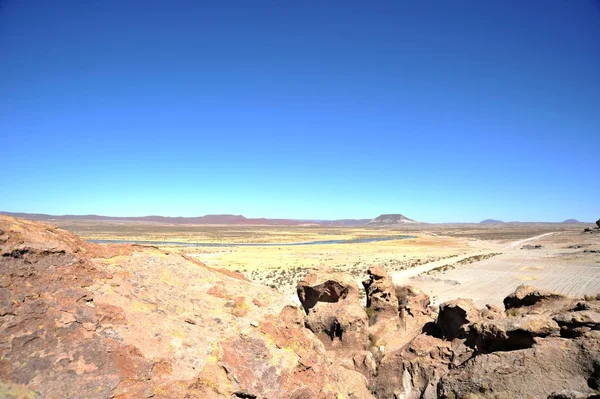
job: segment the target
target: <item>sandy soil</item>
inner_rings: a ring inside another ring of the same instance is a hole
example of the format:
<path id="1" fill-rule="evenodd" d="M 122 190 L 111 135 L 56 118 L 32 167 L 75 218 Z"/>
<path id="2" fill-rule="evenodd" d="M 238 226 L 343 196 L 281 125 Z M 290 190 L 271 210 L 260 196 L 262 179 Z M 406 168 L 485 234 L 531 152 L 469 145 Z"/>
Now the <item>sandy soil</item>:
<path id="1" fill-rule="evenodd" d="M 480 307 L 488 303 L 501 305 L 503 298 L 521 284 L 526 284 L 542 289 L 546 289 L 573 296 L 594 295 L 600 293 L 600 253 L 584 252 L 588 250 L 600 250 L 600 234 L 592 235 L 571 231 L 535 236 L 527 241 L 519 240 L 501 249 L 501 255 L 473 263 L 457 266 L 453 269 L 436 273 L 426 274 L 426 270 L 431 270 L 428 265 L 419 270 L 395 273 L 393 278 L 399 283 L 408 283 L 419 287 L 432 296 L 435 304 L 459 297 L 472 298 Z M 543 245 L 538 249 L 523 249 L 523 245 Z M 578 245 L 582 248 L 572 248 Z"/>

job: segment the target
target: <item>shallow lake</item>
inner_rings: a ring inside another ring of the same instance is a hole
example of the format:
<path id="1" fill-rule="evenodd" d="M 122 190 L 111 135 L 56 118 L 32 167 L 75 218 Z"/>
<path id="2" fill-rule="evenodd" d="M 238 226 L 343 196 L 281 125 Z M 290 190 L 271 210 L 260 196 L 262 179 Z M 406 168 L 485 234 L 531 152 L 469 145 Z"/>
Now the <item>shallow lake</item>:
<path id="1" fill-rule="evenodd" d="M 291 246 L 314 245 L 349 244 L 378 242 L 416 238 L 416 236 L 402 235 L 400 236 L 372 237 L 364 238 L 358 238 L 347 240 L 325 240 L 287 243 L 224 243 L 202 242 L 187 242 L 165 241 L 128 240 L 87 240 L 90 242 L 104 244 L 134 244 L 160 246 L 175 246 L 198 247 L 224 247 L 275 246 Z"/>

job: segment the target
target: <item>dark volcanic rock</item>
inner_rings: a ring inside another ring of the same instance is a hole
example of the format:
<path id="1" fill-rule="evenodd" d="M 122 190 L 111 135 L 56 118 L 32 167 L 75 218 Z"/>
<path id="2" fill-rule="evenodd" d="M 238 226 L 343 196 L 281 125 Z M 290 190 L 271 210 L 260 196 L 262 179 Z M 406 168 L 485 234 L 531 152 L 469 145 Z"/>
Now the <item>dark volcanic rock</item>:
<path id="1" fill-rule="evenodd" d="M 470 333 L 474 335 L 477 349 L 482 353 L 487 353 L 501 351 L 509 351 L 529 348 L 533 346 L 536 337 L 545 337 L 553 334 L 559 336 L 560 326 L 550 317 L 541 315 L 527 315 L 527 316 L 488 321 L 473 324 Z"/>
<path id="2" fill-rule="evenodd" d="M 437 326 L 443 337 L 451 341 L 456 338 L 465 339 L 469 336 L 470 324 L 481 320 L 481 314 L 470 299 L 458 299 L 446 302 L 440 305 L 439 313 L 437 321 Z"/>
<path id="3" fill-rule="evenodd" d="M 495 397 L 518 398 L 546 398 L 555 392 L 568 388 L 589 395 L 594 394 L 593 389 L 588 386 L 588 381 L 594 374 L 594 362 L 600 354 L 599 340 L 572 340 L 560 338 L 540 339 L 529 349 L 483 354 L 474 357 L 441 378 L 437 393 L 444 398 L 482 398 Z"/>
<path id="4" fill-rule="evenodd" d="M 511 294 L 504 299 L 504 304 L 506 309 L 516 308 L 530 306 L 534 305 L 541 301 L 551 300 L 564 298 L 564 296 L 551 292 L 537 289 L 530 286 L 522 285 L 517 288 L 515 292 Z"/>
<path id="5" fill-rule="evenodd" d="M 368 341 L 368 318 L 364 308 L 358 302 L 358 285 L 352 276 L 348 274 L 326 271 L 307 274 L 304 280 L 298 283 L 298 295 L 303 306 L 307 313 L 305 321 L 306 326 L 321 340 L 327 350 L 332 350 L 338 355 L 347 355 L 354 352 L 366 350 Z"/>

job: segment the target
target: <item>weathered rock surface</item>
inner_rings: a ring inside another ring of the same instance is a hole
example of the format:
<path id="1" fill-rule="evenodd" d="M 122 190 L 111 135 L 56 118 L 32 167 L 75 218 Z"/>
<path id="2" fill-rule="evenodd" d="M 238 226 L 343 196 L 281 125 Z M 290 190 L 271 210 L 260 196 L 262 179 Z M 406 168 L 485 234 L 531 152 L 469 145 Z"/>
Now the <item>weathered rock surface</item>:
<path id="1" fill-rule="evenodd" d="M 511 294 L 504 299 L 504 304 L 506 309 L 525 307 L 532 306 L 542 302 L 565 298 L 564 296 L 551 292 L 537 289 L 530 286 L 522 285 L 517 288 L 515 292 Z"/>
<path id="2" fill-rule="evenodd" d="M 600 387 L 600 302 L 596 297 L 570 298 L 522 286 L 505 299 L 507 311 L 490 306 L 478 311 L 470 300 L 460 299 L 441 304 L 435 324 L 436 311 L 429 307 L 429 297 L 414 287 L 396 287 L 383 269 L 374 267 L 365 285 L 372 323 L 358 300 L 358 286 L 352 276 L 333 272 L 310 273 L 297 287 L 302 309 L 288 304 L 286 299 L 274 290 L 249 282 L 239 275 L 212 269 L 193 259 L 148 247 L 90 244 L 52 226 L 0 216 L 0 398 L 296 398 L 382 398 L 423 399 L 446 398 L 592 398 Z"/>
<path id="3" fill-rule="evenodd" d="M 398 319 L 399 304 L 396 295 L 396 287 L 388 273 L 380 266 L 371 266 L 368 270 L 368 279 L 362 282 L 365 289 L 367 301 L 367 308 L 370 308 L 377 319 L 391 318 Z"/>
<path id="4" fill-rule="evenodd" d="M 0 315 L 0 393 L 16 397 L 75 398 L 303 398 L 370 397 L 363 375 L 332 363 L 322 344 L 304 325 L 302 310 L 288 306 L 285 298 L 271 289 L 224 274 L 185 257 L 151 248 L 131 246 L 102 246 L 83 242 L 73 235 L 49 225 L 0 216 Z"/>
<path id="5" fill-rule="evenodd" d="M 298 296 L 306 312 L 305 324 L 320 340 L 328 351 L 332 351 L 337 357 L 352 356 L 354 352 L 366 351 L 368 344 L 368 318 L 364 308 L 360 304 L 358 298 L 358 286 L 355 280 L 348 274 L 329 271 L 308 273 L 304 280 L 298 283 Z"/>
<path id="6" fill-rule="evenodd" d="M 447 373 L 451 368 L 456 367 L 470 358 L 473 350 L 464 345 L 463 341 L 457 340 L 451 341 L 443 340 L 427 334 L 421 334 L 415 338 L 402 348 L 388 352 L 382 358 L 377 371 L 377 377 L 370 387 L 377 398 L 432 399 L 437 398 L 437 385 L 440 378 Z"/>
<path id="7" fill-rule="evenodd" d="M 480 312 L 474 305 L 472 300 L 468 299 L 459 299 L 446 302 L 440 305 L 437 322 L 437 326 L 443 337 L 449 340 L 457 339 L 464 339 L 468 337 L 471 323 L 480 321 L 482 317 Z"/>
<path id="8" fill-rule="evenodd" d="M 560 327 L 552 318 L 540 315 L 528 315 L 523 317 L 513 318 L 506 318 L 498 320 L 486 321 L 479 323 L 474 323 L 471 327 L 470 334 L 474 335 L 477 349 L 482 353 L 487 353 L 499 351 L 508 351 L 529 348 L 533 346 L 535 337 L 545 337 L 553 334 L 559 336 Z"/>
<path id="9" fill-rule="evenodd" d="M 538 339 L 531 349 L 483 354 L 474 357 L 458 368 L 452 370 L 441 378 L 437 393 L 444 398 L 460 398 L 464 397 L 481 398 L 546 398 L 554 392 L 569 389 L 588 395 L 595 393 L 588 385 L 588 380 L 593 373 L 593 364 L 600 352 L 597 340 L 587 341 L 583 339 L 573 340 L 558 338 Z"/>
<path id="10" fill-rule="evenodd" d="M 422 332 L 426 324 L 434 321 L 435 315 L 429 308 L 430 297 L 417 288 L 410 286 L 397 286 L 393 283 L 392 279 L 381 266 L 371 266 L 368 271 L 368 279 L 363 282 L 367 299 L 367 308 L 369 315 L 369 332 L 370 344 L 376 347 L 386 346 L 390 345 L 392 350 L 399 349 Z"/>

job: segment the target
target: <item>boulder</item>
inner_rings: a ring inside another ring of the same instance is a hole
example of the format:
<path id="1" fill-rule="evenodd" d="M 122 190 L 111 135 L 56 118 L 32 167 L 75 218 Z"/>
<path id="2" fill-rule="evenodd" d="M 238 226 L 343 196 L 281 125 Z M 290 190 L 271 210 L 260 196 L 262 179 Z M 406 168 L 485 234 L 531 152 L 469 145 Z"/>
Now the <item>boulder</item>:
<path id="1" fill-rule="evenodd" d="M 546 399 L 587 399 L 592 397 L 590 396 L 577 391 L 569 390 L 559 390 L 561 391 L 554 392 Z"/>
<path id="2" fill-rule="evenodd" d="M 485 308 L 481 310 L 482 319 L 493 320 L 506 318 L 506 315 L 504 311 L 500 307 L 493 305 L 487 304 Z"/>
<path id="3" fill-rule="evenodd" d="M 383 268 L 379 266 L 372 266 L 368 271 L 368 279 L 363 282 L 367 298 L 367 309 L 370 323 L 369 332 L 370 344 L 377 347 L 389 345 L 396 349 L 401 347 L 422 332 L 425 325 L 434 320 L 432 313 L 429 307 L 429 296 L 416 287 L 408 286 L 396 286 Z"/>
<path id="4" fill-rule="evenodd" d="M 562 313 L 560 313 L 553 316 L 554 321 L 561 327 L 561 335 L 568 337 L 574 337 L 581 336 L 585 333 L 594 330 L 600 330 L 600 312 L 590 309 L 588 310 L 578 310 Z"/>
<path id="5" fill-rule="evenodd" d="M 376 398 L 437 399 L 437 385 L 440 378 L 447 373 L 449 368 L 456 367 L 464 362 L 472 355 L 473 351 L 460 340 L 449 341 L 440 339 L 426 334 L 420 334 L 409 343 L 400 349 L 386 352 L 380 362 L 377 372 L 377 377 L 370 387 Z"/>
<path id="6" fill-rule="evenodd" d="M 366 292 L 367 308 L 370 308 L 374 319 L 392 318 L 398 320 L 398 313 L 399 309 L 398 300 L 396 296 L 396 287 L 388 273 L 380 266 L 371 266 L 367 272 L 369 278 L 362 283 Z"/>
<path id="7" fill-rule="evenodd" d="M 547 316 L 539 315 L 528 315 L 522 317 L 493 320 L 487 320 L 480 323 L 473 323 L 470 329 L 470 333 L 474 338 L 477 348 L 480 353 L 488 353 L 498 351 L 509 351 L 523 349 L 533 347 L 535 337 L 545 337 L 551 335 L 559 335 L 560 327 L 553 319 Z"/>
<path id="8" fill-rule="evenodd" d="M 591 396 L 595 391 L 587 384 L 594 373 L 594 362 L 600 354 L 599 340 L 583 339 L 575 340 L 551 337 L 542 339 L 537 338 L 532 348 L 505 352 L 496 352 L 474 356 L 459 367 L 451 369 L 446 375 L 441 378 L 438 387 L 438 396 L 445 398 L 547 398 L 554 393 L 566 389 L 573 390 Z"/>
<path id="9" fill-rule="evenodd" d="M 349 302 L 358 302 L 359 291 L 357 283 L 351 275 L 346 273 L 335 272 L 328 270 L 328 271 L 308 273 L 303 281 L 299 282 L 297 288 L 298 297 L 307 314 L 318 302 L 327 303 L 336 303 L 342 300 L 346 300 Z"/>
<path id="10" fill-rule="evenodd" d="M 540 302 L 553 300 L 564 299 L 565 297 L 559 294 L 544 290 L 540 290 L 530 286 L 525 285 L 521 285 L 512 293 L 505 298 L 503 302 L 506 309 L 525 307 L 536 305 Z"/>
<path id="11" fill-rule="evenodd" d="M 462 339 L 468 338 L 469 334 L 470 324 L 481 320 L 481 313 L 475 306 L 472 300 L 468 299 L 459 299 L 446 302 L 440 305 L 439 309 L 439 313 L 436 324 L 440 332 L 445 339 L 452 340 L 457 338 Z"/>
<path id="12" fill-rule="evenodd" d="M 306 312 L 305 324 L 319 339 L 325 345 L 325 349 L 334 351 L 337 356 L 346 356 L 354 352 L 366 350 L 368 345 L 368 318 L 364 308 L 358 302 L 358 285 L 350 274 L 327 271 L 322 272 L 308 273 L 304 280 L 298 283 L 298 296 Z"/>
<path id="13" fill-rule="evenodd" d="M 399 301 L 399 317 L 400 321 L 397 330 L 392 336 L 387 338 L 383 343 L 386 347 L 386 350 L 397 350 L 405 345 L 420 334 L 424 332 L 432 333 L 436 332 L 435 323 L 437 315 L 429 306 L 430 300 L 429 296 L 416 287 L 410 286 L 399 286 L 396 291 L 396 295 Z"/>
<path id="14" fill-rule="evenodd" d="M 369 333 L 370 345 L 377 346 L 384 345 L 395 334 L 399 327 L 400 320 L 398 299 L 396 296 L 396 287 L 391 278 L 381 266 L 371 266 L 368 270 L 368 279 L 362 282 L 366 293 L 366 297 L 367 313 L 369 317 Z"/>

